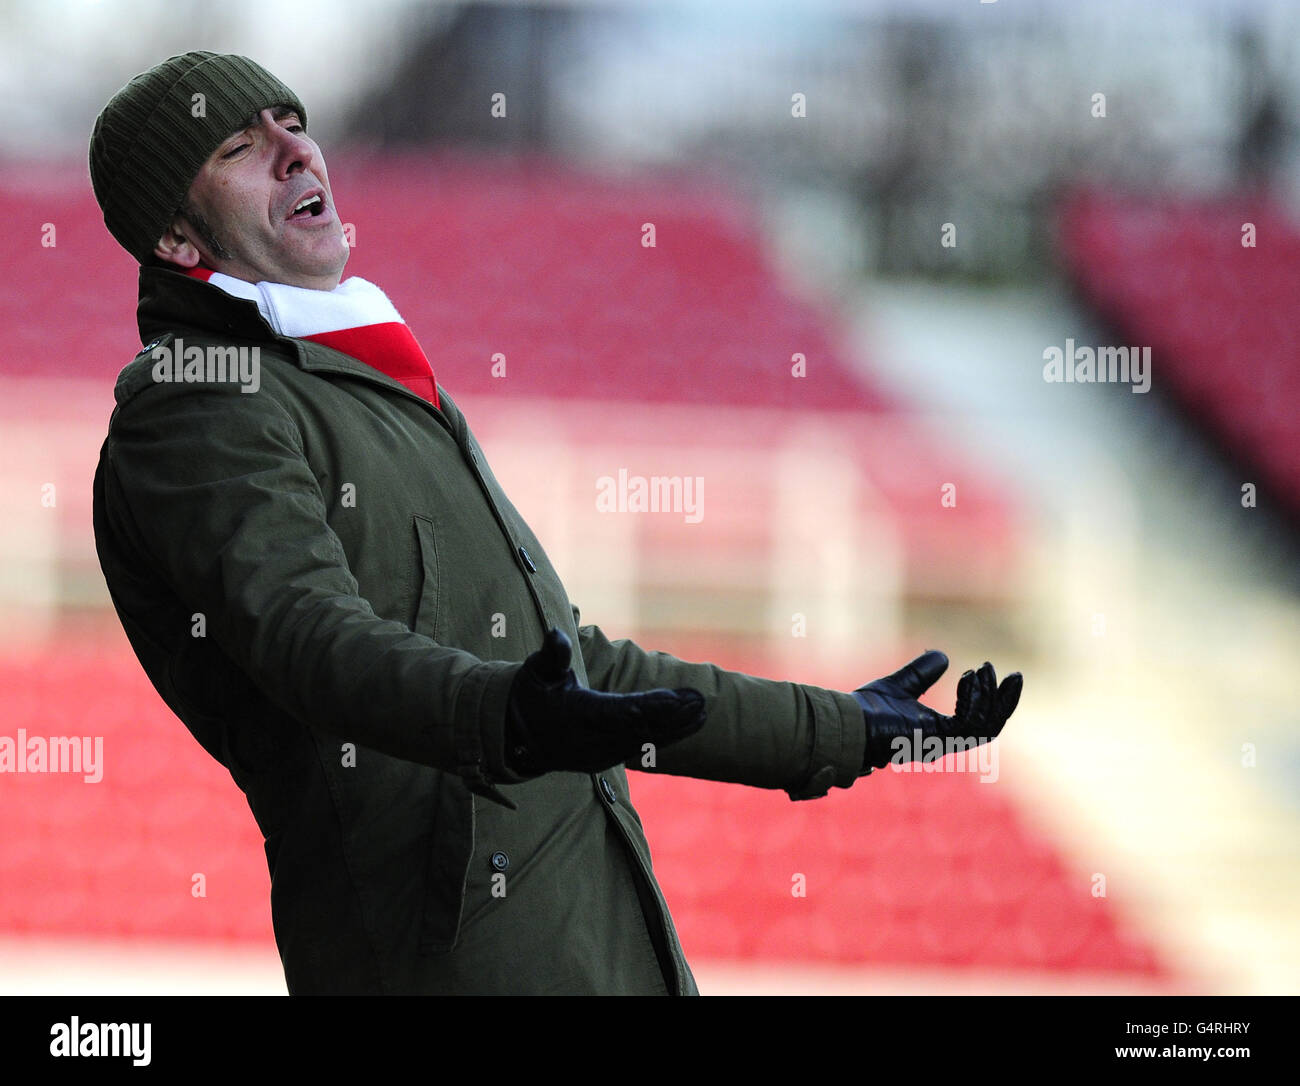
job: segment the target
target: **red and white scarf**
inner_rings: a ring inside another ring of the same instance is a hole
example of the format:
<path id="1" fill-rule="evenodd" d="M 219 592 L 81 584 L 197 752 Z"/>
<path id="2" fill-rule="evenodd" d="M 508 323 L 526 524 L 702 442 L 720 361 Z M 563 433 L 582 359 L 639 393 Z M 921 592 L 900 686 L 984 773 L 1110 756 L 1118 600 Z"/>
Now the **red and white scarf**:
<path id="1" fill-rule="evenodd" d="M 264 281 L 255 284 L 202 267 L 194 267 L 186 272 L 240 299 L 255 301 L 263 317 L 279 335 L 312 341 L 340 351 L 383 372 L 439 407 L 439 402 L 433 369 L 419 344 L 390 300 L 378 286 L 357 276 L 349 277 L 330 292 Z"/>

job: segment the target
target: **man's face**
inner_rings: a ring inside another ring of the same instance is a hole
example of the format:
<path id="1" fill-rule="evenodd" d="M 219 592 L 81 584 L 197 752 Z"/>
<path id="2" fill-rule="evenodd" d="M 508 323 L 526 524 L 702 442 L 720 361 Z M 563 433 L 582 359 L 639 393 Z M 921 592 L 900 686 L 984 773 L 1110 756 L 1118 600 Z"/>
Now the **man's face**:
<path id="1" fill-rule="evenodd" d="M 281 107 L 261 110 L 255 123 L 226 139 L 208 159 L 190 187 L 185 204 L 154 252 L 162 259 L 187 268 L 201 263 L 215 270 L 251 282 L 268 281 L 324 290 L 336 288 L 350 251 L 334 206 L 324 159 L 318 146 L 305 135 L 297 112 Z M 296 214 L 294 208 L 313 195 L 318 198 Z"/>

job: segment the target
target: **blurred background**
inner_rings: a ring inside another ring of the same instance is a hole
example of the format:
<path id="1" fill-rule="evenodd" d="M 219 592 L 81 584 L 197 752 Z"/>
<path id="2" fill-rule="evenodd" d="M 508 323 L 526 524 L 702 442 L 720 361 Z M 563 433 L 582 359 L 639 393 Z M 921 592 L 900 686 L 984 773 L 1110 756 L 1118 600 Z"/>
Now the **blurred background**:
<path id="1" fill-rule="evenodd" d="M 347 271 L 381 284 L 409 323 L 590 624 L 686 658 L 847 691 L 937 647 L 953 665 L 926 700 L 951 713 L 959 673 L 984 661 L 1025 674 L 1025 695 L 988 763 L 950 757 L 921 773 L 883 771 L 817 802 L 791 803 L 784 793 L 633 773 L 630 779 L 666 896 L 703 993 L 1300 993 L 1300 751 L 1295 674 L 1300 638 L 1300 10 L 1284 2 L 1111 2 L 497 3 L 52 0 L 0 3 L 0 735 L 102 737 L 103 776 L 0 772 L 0 992 L 284 992 L 259 833 L 240 791 L 164 706 L 133 657 L 106 595 L 90 526 L 90 486 L 119 371 L 136 354 L 136 265 L 109 237 L 90 189 L 85 150 L 96 113 L 125 81 L 169 55 L 199 48 L 253 56 L 302 96 L 354 246 Z M 700 515 L 598 511 L 598 479 L 620 475 L 702 480 Z M 1048 381 L 1044 361 L 1069 349 L 1131 347 L 1150 381 Z"/>

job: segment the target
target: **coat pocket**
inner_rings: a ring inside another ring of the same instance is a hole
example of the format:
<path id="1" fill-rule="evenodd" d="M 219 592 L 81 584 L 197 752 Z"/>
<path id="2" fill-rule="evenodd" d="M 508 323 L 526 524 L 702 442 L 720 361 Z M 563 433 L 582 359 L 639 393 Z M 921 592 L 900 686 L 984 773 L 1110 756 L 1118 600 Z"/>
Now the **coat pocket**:
<path id="1" fill-rule="evenodd" d="M 440 620 L 440 574 L 435 531 L 432 519 L 417 513 L 413 518 L 416 543 L 416 567 L 420 574 L 415 610 L 410 627 L 413 631 L 439 642 L 442 632 Z"/>
<path id="2" fill-rule="evenodd" d="M 462 918 L 466 885 L 475 842 L 473 797 L 461 778 L 453 774 L 440 773 L 434 805 L 434 835 L 428 870 L 419 946 L 422 955 L 449 953 L 455 948 Z"/>

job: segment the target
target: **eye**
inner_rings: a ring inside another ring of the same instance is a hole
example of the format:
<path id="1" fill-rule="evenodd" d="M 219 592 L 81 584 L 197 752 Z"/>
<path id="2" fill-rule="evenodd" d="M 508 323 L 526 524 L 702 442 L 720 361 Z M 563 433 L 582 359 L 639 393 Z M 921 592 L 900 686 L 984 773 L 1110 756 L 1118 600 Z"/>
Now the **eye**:
<path id="1" fill-rule="evenodd" d="M 224 159 L 228 159 L 231 158 L 249 145 L 247 144 L 241 144 L 220 156 Z"/>

